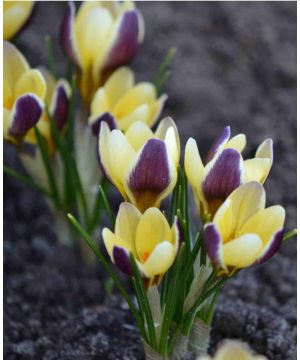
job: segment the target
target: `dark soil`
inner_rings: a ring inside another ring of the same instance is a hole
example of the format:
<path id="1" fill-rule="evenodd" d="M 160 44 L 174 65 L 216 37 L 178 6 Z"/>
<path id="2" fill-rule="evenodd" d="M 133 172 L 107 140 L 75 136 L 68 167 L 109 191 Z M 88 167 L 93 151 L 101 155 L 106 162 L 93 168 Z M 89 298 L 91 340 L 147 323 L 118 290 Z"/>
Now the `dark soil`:
<path id="1" fill-rule="evenodd" d="M 133 65 L 139 79 L 150 80 L 168 48 L 175 45 L 178 49 L 167 91 L 170 98 L 164 114 L 173 116 L 182 134 L 182 148 L 190 135 L 196 137 L 203 153 L 224 125 L 231 124 L 233 133 L 244 132 L 248 137 L 247 154 L 253 154 L 258 144 L 267 137 L 273 137 L 275 145 L 275 163 L 266 185 L 269 204 L 281 203 L 287 210 L 286 229 L 295 228 L 296 220 L 296 2 L 188 2 L 184 3 L 160 2 L 144 2 L 138 4 L 145 16 L 147 36 Z M 4 182 L 4 351 L 6 360 L 23 359 L 79 359 L 143 359 L 143 353 L 138 333 L 127 308 L 117 294 L 106 301 L 103 283 L 105 276 L 100 267 L 91 270 L 77 264 L 71 251 L 56 242 L 51 216 L 42 197 L 5 175 Z M 273 360 L 296 360 L 296 239 L 282 245 L 279 254 L 265 265 L 242 272 L 226 286 L 220 298 L 213 324 L 212 349 L 222 338 L 238 338 L 247 342 L 258 352 Z M 34 66 L 45 63 L 44 37 L 47 32 L 56 35 L 65 3 L 40 2 L 32 23 L 19 37 L 18 44 Z M 5 148 L 5 162 L 13 166 L 19 166 L 11 149 Z M 64 63 L 60 61 L 60 71 Z"/>

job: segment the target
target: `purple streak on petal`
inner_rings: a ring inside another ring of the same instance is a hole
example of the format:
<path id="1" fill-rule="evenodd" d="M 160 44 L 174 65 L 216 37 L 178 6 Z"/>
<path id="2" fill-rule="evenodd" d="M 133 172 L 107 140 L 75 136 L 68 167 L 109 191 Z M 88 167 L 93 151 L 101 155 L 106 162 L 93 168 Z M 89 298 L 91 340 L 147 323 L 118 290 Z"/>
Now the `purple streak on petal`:
<path id="1" fill-rule="evenodd" d="M 113 249 L 113 257 L 115 265 L 123 272 L 128 275 L 132 275 L 131 267 L 129 257 L 129 253 L 128 255 L 127 251 L 120 247 L 115 246 Z"/>
<path id="2" fill-rule="evenodd" d="M 206 251 L 214 266 L 218 267 L 222 267 L 222 262 L 220 258 L 220 253 L 222 244 L 222 240 L 220 235 L 215 224 L 214 223 L 210 223 L 205 226 L 204 231 L 204 244 Z"/>
<path id="3" fill-rule="evenodd" d="M 127 64 L 134 56 L 137 50 L 138 46 L 139 24 L 138 18 L 138 14 L 136 10 L 132 10 L 124 13 L 118 30 L 118 34 L 116 40 L 111 49 L 109 53 L 106 61 L 104 67 L 105 71 L 112 70 L 124 64 Z"/>
<path id="4" fill-rule="evenodd" d="M 137 163 L 131 173 L 128 181 L 128 185 L 135 197 L 138 205 L 142 201 L 146 207 L 154 206 L 155 203 L 159 195 L 166 189 L 170 182 L 169 166 L 166 146 L 164 142 L 158 139 L 150 139 L 144 146 Z"/>
<path id="5" fill-rule="evenodd" d="M 52 115 L 58 129 L 61 130 L 65 124 L 67 120 L 68 104 L 68 96 L 65 89 L 61 84 L 57 89 L 56 91 L 57 93 L 56 94 L 55 103 Z"/>
<path id="6" fill-rule="evenodd" d="M 73 36 L 72 29 L 73 25 L 74 27 L 75 15 L 75 6 L 73 2 L 69 1 L 66 8 L 62 22 L 60 28 L 60 42 L 62 47 L 66 53 L 69 58 L 77 65 L 79 66 L 79 61 L 77 57 L 73 42 L 75 40 L 71 37 Z"/>
<path id="7" fill-rule="evenodd" d="M 274 236 L 267 250 L 263 256 L 255 262 L 255 265 L 264 263 L 265 262 L 275 255 L 275 254 L 279 249 L 283 238 L 284 232 L 284 230 L 282 229 L 274 234 Z"/>
<path id="8" fill-rule="evenodd" d="M 202 185 L 203 189 L 204 195 L 207 201 L 212 203 L 221 201 L 221 203 L 231 194 L 233 190 L 234 190 L 241 185 L 241 169 L 240 164 L 241 160 L 241 156 L 239 152 L 233 149 L 224 149 L 209 172 L 206 177 Z"/>
<path id="9" fill-rule="evenodd" d="M 42 106 L 35 97 L 29 94 L 27 94 L 22 96 L 16 101 L 12 124 L 9 130 L 10 135 L 15 136 L 20 136 L 24 135 L 27 131 L 36 125 L 42 114 Z"/>
<path id="10" fill-rule="evenodd" d="M 95 119 L 91 125 L 92 131 L 95 136 L 98 136 L 100 130 L 101 124 L 101 122 L 105 121 L 108 125 L 111 131 L 117 128 L 117 124 L 115 119 L 113 115 L 111 113 L 107 112 L 106 112 L 96 119 Z"/>
<path id="11" fill-rule="evenodd" d="M 223 130 L 221 134 L 216 139 L 209 150 L 207 155 L 206 157 L 205 164 L 207 164 L 213 158 L 217 151 L 220 146 L 224 144 L 229 140 L 230 136 L 230 126 L 226 126 Z"/>

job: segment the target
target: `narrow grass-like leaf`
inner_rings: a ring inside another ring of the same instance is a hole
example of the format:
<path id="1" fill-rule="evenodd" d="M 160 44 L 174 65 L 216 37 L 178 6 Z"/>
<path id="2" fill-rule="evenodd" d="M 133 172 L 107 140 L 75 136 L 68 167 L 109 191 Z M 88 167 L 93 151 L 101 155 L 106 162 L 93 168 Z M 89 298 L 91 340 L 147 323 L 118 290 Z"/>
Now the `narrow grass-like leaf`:
<path id="1" fill-rule="evenodd" d="M 163 86 L 169 77 L 170 76 L 170 72 L 169 68 L 172 60 L 174 57 L 176 52 L 176 48 L 174 47 L 173 47 L 168 50 L 168 51 L 162 62 L 159 67 L 153 81 L 154 86 L 155 85 L 157 92 L 158 95 L 161 94 L 161 90 Z"/>
<path id="2" fill-rule="evenodd" d="M 110 205 L 108 201 L 107 197 L 103 188 L 101 184 L 99 186 L 100 195 L 103 202 L 104 206 L 107 211 L 109 217 L 113 225 L 115 224 L 115 217 Z"/>
<path id="3" fill-rule="evenodd" d="M 46 35 L 45 40 L 47 51 L 48 62 L 50 70 L 55 79 L 57 79 L 57 70 L 55 57 L 53 45 L 51 37 L 48 35 Z"/>
<path id="4" fill-rule="evenodd" d="M 286 241 L 290 239 L 291 238 L 292 238 L 297 235 L 297 229 L 293 229 L 285 233 L 283 237 L 283 241 Z"/>

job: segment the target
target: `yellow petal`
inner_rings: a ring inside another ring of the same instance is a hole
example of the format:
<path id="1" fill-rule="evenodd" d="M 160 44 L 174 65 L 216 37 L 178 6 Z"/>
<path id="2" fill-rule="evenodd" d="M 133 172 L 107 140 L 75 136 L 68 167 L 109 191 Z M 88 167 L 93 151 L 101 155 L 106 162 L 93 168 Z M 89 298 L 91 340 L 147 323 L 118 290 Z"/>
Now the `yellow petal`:
<path id="1" fill-rule="evenodd" d="M 46 95 L 46 83 L 40 71 L 39 71 L 35 69 L 31 69 L 31 70 L 26 71 L 18 80 L 15 88 L 14 97 L 17 98 L 27 93 L 32 93 L 36 95 L 41 99 L 44 99 Z"/>
<path id="2" fill-rule="evenodd" d="M 185 155 L 184 164 L 185 170 L 188 180 L 193 188 L 198 191 L 201 185 L 203 178 L 204 172 L 204 168 L 199 152 L 196 141 L 192 138 L 189 138 L 185 148 Z"/>
<path id="3" fill-rule="evenodd" d="M 8 42 L 4 40 L 3 47 L 3 74 L 5 79 L 11 88 L 13 93 L 16 84 L 18 80 L 24 72 L 28 71 L 30 68 L 24 56 L 19 52 L 15 46 Z"/>
<path id="4" fill-rule="evenodd" d="M 109 100 L 110 107 L 114 107 L 120 98 L 133 87 L 134 83 L 134 75 L 132 71 L 127 67 L 121 67 L 112 74 L 106 82 L 104 86 L 105 91 L 107 96 Z"/>
<path id="5" fill-rule="evenodd" d="M 267 158 L 271 160 L 272 163 L 273 159 L 273 143 L 272 139 L 266 139 L 258 148 L 255 155 L 256 158 Z"/>
<path id="6" fill-rule="evenodd" d="M 96 92 L 91 103 L 91 114 L 94 116 L 100 115 L 110 110 L 110 105 L 109 100 L 106 93 L 105 89 L 102 87 L 103 88 L 99 88 Z"/>
<path id="7" fill-rule="evenodd" d="M 129 128 L 126 132 L 125 135 L 128 141 L 134 149 L 134 150 L 138 151 L 148 140 L 154 137 L 154 135 L 150 128 L 143 122 L 134 122 Z"/>
<path id="8" fill-rule="evenodd" d="M 9 109 L 4 108 L 3 111 L 3 135 L 6 140 L 8 140 L 10 139 L 9 134 L 9 128 L 11 124 L 10 125 L 11 117 L 11 111 L 7 110 Z"/>
<path id="9" fill-rule="evenodd" d="M 170 127 L 167 131 L 166 133 L 165 142 L 168 150 L 173 160 L 175 167 L 178 167 L 179 163 L 180 153 L 180 148 L 178 148 L 177 138 L 176 135 L 175 131 L 173 127 Z"/>
<path id="10" fill-rule="evenodd" d="M 151 127 L 155 124 L 161 113 L 165 103 L 167 99 L 167 96 L 168 95 L 164 94 L 162 95 L 150 105 L 150 112 L 149 117 L 147 122 L 150 127 Z"/>
<path id="11" fill-rule="evenodd" d="M 163 274 L 170 268 L 174 261 L 176 256 L 176 253 L 174 245 L 167 241 L 164 241 L 156 246 L 146 261 L 141 265 L 141 269 L 145 275 L 149 278 L 153 277 L 157 275 Z"/>
<path id="12" fill-rule="evenodd" d="M 243 235 L 238 238 L 226 243 L 223 247 L 223 257 L 224 261 L 227 266 L 231 266 L 239 268 L 243 268 L 249 266 L 255 262 L 263 248 L 263 244 L 262 241 L 258 235 L 250 233 Z"/>
<path id="13" fill-rule="evenodd" d="M 246 221 L 259 210 L 264 208 L 266 199 L 265 192 L 264 188 L 259 183 L 255 182 L 250 182 L 241 186 L 232 192 L 228 198 L 231 202 L 232 207 L 233 219 L 234 224 L 233 227 L 237 231 L 241 228 Z"/>
<path id="14" fill-rule="evenodd" d="M 145 104 L 149 104 L 153 102 L 156 98 L 156 91 L 154 85 L 146 82 L 143 82 L 136 85 L 121 98 L 117 103 L 113 110 L 113 112 L 117 118 L 122 118 L 128 115 L 141 105 Z"/>
<path id="15" fill-rule="evenodd" d="M 231 340 L 227 340 L 218 350 L 213 360 L 261 360 L 265 359 L 266 360 L 266 358 L 253 356 L 247 345 L 244 344 L 237 341 Z"/>
<path id="16" fill-rule="evenodd" d="M 224 148 L 231 148 L 235 149 L 239 152 L 241 153 L 244 149 L 246 145 L 246 136 L 243 134 L 238 134 L 232 138 L 225 144 Z"/>
<path id="17" fill-rule="evenodd" d="M 107 251 L 112 261 L 113 261 L 113 250 L 114 246 L 122 247 L 123 248 L 130 252 L 132 250 L 128 244 L 119 237 L 113 233 L 107 228 L 104 228 L 102 232 L 103 241 Z"/>
<path id="18" fill-rule="evenodd" d="M 128 203 L 121 203 L 116 220 L 115 230 L 115 234 L 126 242 L 136 258 L 135 242 L 137 226 L 141 217 L 141 214 L 136 207 Z"/>
<path id="19" fill-rule="evenodd" d="M 255 233 L 259 235 L 265 245 L 270 241 L 275 233 L 283 228 L 285 217 L 285 211 L 283 207 L 276 205 L 277 206 L 272 206 L 268 208 L 260 210 L 251 217 L 245 223 L 240 230 L 239 234 L 243 235 L 247 233 Z"/>
<path id="20" fill-rule="evenodd" d="M 136 235 L 136 248 L 139 259 L 143 262 L 145 261 L 159 243 L 166 241 L 172 242 L 172 236 L 170 228 L 168 223 L 166 219 L 160 211 L 156 208 L 148 208 L 142 216 L 138 225 Z"/>
<path id="21" fill-rule="evenodd" d="M 139 121 L 142 122 L 147 123 L 147 120 L 149 116 L 149 105 L 145 104 L 144 104 L 135 109 L 133 112 L 122 118 L 118 118 L 118 125 L 121 130 L 125 131 L 134 123 Z"/>
<path id="22" fill-rule="evenodd" d="M 31 14 L 34 3 L 34 1 L 3 1 L 3 34 L 4 40 L 8 40 L 14 37 L 18 31 L 22 28 Z"/>
<path id="23" fill-rule="evenodd" d="M 271 160 L 266 158 L 252 158 L 254 159 L 245 160 L 243 164 L 244 164 L 244 168 L 245 180 L 248 181 L 256 181 L 262 184 L 264 183 L 270 171 L 272 164 Z"/>
<path id="24" fill-rule="evenodd" d="M 232 206 L 231 201 L 230 199 L 227 199 L 218 209 L 214 217 L 213 222 L 215 223 L 222 238 L 222 242 L 225 243 L 232 239 L 232 235 L 233 236 L 235 232 L 235 228 L 234 215 L 236 216 L 236 214 L 233 214 Z"/>

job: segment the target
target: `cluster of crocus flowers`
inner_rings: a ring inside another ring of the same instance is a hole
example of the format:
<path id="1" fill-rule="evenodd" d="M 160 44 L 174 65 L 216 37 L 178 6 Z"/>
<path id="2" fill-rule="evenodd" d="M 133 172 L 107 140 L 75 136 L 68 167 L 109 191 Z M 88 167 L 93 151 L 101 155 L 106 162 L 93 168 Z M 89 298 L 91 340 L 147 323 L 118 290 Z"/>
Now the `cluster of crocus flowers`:
<path id="1" fill-rule="evenodd" d="M 180 233 L 176 219 L 171 229 L 166 219 L 159 209 L 153 207 L 146 210 L 143 214 L 135 207 L 131 204 L 125 202 L 121 204 L 116 220 L 115 233 L 111 232 L 107 227 L 103 231 L 103 235 L 104 243 L 111 259 L 120 270 L 128 275 L 132 275 L 132 271 L 130 261 L 130 253 L 134 256 L 139 270 L 147 286 L 160 283 L 162 277 L 172 265 L 177 254 L 180 242 Z"/>
<path id="2" fill-rule="evenodd" d="M 107 1 L 109 2 L 97 1 L 92 2 L 83 2 L 79 9 L 77 14 L 75 14 L 75 7 L 73 2 L 69 2 L 61 26 L 61 43 L 66 53 L 79 69 L 79 86 L 83 97 L 86 103 L 89 103 L 92 95 L 110 73 L 112 71 L 120 66 L 128 63 L 134 56 L 137 50 L 139 44 L 143 41 L 144 33 L 144 28 L 143 19 L 140 13 L 135 7 L 134 3 L 130 1 L 121 2 Z"/>
<path id="3" fill-rule="evenodd" d="M 34 7 L 35 1 L 3 1 L 3 36 L 4 40 L 9 40 L 16 36 L 19 31 L 23 28 L 29 19 L 32 13 Z"/>
<path id="4" fill-rule="evenodd" d="M 275 254 L 279 248 L 283 237 L 283 228 L 285 217 L 285 211 L 281 206 L 277 205 L 265 208 L 266 197 L 264 188 L 257 182 L 250 182 L 241 186 L 231 193 L 224 203 L 221 205 L 215 214 L 211 223 L 207 223 L 204 228 L 204 243 L 208 254 L 214 266 L 226 273 L 233 272 L 238 269 L 265 262 Z"/>
<path id="5" fill-rule="evenodd" d="M 127 67 L 122 67 L 111 74 L 103 86 L 98 89 L 91 103 L 91 115 L 88 122 L 93 126 L 94 133 L 98 134 L 101 121 L 106 121 L 110 126 L 110 128 L 117 128 L 126 131 L 134 122 L 141 121 L 152 127 L 160 115 L 167 97 L 166 95 L 161 95 L 158 99 L 155 87 L 152 83 L 147 82 L 143 82 L 136 84 L 134 82 L 134 73 Z"/>
<path id="6" fill-rule="evenodd" d="M 185 170 L 189 181 L 193 189 L 199 211 L 202 216 L 209 215 L 213 216 L 219 207 L 232 192 L 241 185 L 250 181 L 256 181 L 263 184 L 269 174 L 273 160 L 273 144 L 271 139 L 267 139 L 259 146 L 253 159 L 244 160 L 241 154 L 246 144 L 246 138 L 244 134 L 240 134 L 230 138 L 230 127 L 227 126 L 213 144 L 208 153 L 204 162 L 201 159 L 196 142 L 193 138 L 189 139 L 186 145 L 185 154 Z"/>
<path id="7" fill-rule="evenodd" d="M 142 212 L 151 207 L 159 207 L 162 200 L 169 195 L 176 185 L 177 177 L 177 168 L 179 163 L 180 147 L 179 139 L 177 129 L 175 124 L 171 118 L 165 118 L 160 123 L 156 131 L 154 133 L 150 127 L 143 122 L 136 122 L 130 126 L 125 133 L 118 129 L 111 130 L 106 122 L 102 122 L 99 137 L 99 157 L 102 170 L 111 182 L 115 185 L 122 195 L 125 201 L 129 201 L 133 204 Z"/>
<path id="8" fill-rule="evenodd" d="M 264 356 L 258 355 L 254 355 L 248 345 L 235 340 L 225 340 L 219 347 L 217 351 L 213 357 L 207 356 L 198 358 L 198 360 L 268 360 Z"/>

